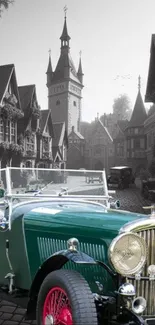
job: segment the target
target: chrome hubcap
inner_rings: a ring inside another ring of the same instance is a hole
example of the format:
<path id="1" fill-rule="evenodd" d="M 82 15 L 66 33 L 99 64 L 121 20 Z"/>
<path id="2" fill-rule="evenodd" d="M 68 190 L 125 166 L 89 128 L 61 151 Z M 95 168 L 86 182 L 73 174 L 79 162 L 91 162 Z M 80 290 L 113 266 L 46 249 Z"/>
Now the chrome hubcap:
<path id="1" fill-rule="evenodd" d="M 45 319 L 45 325 L 54 325 L 54 320 L 52 316 L 53 315 L 47 315 Z"/>

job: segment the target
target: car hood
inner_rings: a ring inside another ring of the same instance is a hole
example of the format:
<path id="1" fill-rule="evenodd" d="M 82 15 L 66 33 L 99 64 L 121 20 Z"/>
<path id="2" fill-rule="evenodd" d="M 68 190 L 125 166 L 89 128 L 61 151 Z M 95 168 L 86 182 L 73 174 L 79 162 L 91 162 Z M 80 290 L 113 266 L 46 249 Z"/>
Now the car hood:
<path id="1" fill-rule="evenodd" d="M 54 228 L 54 226 L 62 226 L 66 228 L 71 226 L 75 227 L 90 228 L 98 229 L 110 232 L 116 235 L 123 226 L 128 223 L 139 219 L 146 218 L 146 215 L 142 214 L 129 212 L 121 210 L 114 210 L 110 209 L 106 210 L 104 207 L 91 204 L 81 203 L 73 203 L 69 202 L 63 203 L 59 203 L 50 203 L 45 206 L 35 206 L 29 211 L 24 215 L 25 227 L 37 227 L 41 229 L 46 228 Z"/>

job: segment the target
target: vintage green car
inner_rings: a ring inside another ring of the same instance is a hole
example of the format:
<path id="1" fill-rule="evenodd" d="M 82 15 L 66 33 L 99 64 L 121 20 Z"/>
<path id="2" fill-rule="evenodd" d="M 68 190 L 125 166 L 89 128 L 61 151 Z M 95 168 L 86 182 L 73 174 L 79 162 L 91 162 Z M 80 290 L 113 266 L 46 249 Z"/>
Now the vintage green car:
<path id="1" fill-rule="evenodd" d="M 63 184 L 52 182 L 54 170 L 42 169 L 21 169 L 8 167 L 0 171 L 1 181 L 5 187 L 5 196 L 1 198 L 0 209 L 0 292 L 1 298 L 18 304 L 27 309 L 26 320 L 37 320 L 38 325 L 129 325 L 155 324 L 155 218 L 154 209 L 150 216 L 133 213 L 116 209 L 117 205 L 112 199 L 107 188 L 105 171 L 95 172 L 102 175 L 102 183 L 91 184 L 85 183 L 85 175 L 79 174 L 73 170 L 67 171 L 67 177 L 66 190 L 62 189 Z M 32 174 L 37 183 L 41 178 L 44 190 L 36 196 L 29 192 L 25 193 L 28 180 L 28 174 Z M 20 182 L 20 178 L 24 179 L 23 186 L 16 187 Z M 44 178 L 49 180 L 49 185 L 44 186 Z M 21 200 L 17 205 L 15 199 Z M 114 207 L 110 208 L 110 200 Z M 66 172 L 62 169 L 61 174 Z M 12 180 L 16 180 L 15 184 Z"/>

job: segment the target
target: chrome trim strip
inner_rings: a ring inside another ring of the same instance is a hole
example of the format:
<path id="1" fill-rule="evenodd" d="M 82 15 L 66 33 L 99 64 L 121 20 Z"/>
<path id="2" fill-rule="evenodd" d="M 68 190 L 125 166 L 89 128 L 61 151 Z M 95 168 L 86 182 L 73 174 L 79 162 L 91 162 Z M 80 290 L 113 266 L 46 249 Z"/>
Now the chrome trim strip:
<path id="1" fill-rule="evenodd" d="M 123 232 L 128 232 L 132 231 L 133 232 L 137 232 L 146 230 L 153 229 L 155 228 L 155 218 L 146 217 L 142 217 L 142 218 L 135 220 L 125 224 L 121 229 L 120 228 L 119 234 L 125 233 Z"/>

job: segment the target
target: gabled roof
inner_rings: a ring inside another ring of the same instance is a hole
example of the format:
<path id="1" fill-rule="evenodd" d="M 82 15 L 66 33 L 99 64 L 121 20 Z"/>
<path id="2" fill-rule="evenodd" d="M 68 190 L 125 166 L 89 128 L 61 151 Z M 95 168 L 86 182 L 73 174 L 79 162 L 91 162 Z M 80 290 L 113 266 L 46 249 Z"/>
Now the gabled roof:
<path id="1" fill-rule="evenodd" d="M 57 159 L 57 157 L 60 162 L 63 158 L 59 148 L 55 147 L 54 146 L 52 150 L 53 158 L 53 159 L 55 163 Z"/>
<path id="2" fill-rule="evenodd" d="M 90 136 L 91 136 L 97 132 L 97 124 L 102 128 L 100 129 L 104 131 L 103 132 L 107 137 L 110 141 L 111 142 L 113 142 L 113 140 L 108 130 L 103 124 L 99 118 L 97 118 L 93 123 L 92 121 L 92 126 L 91 131 L 89 135 Z"/>
<path id="3" fill-rule="evenodd" d="M 146 89 L 145 102 L 151 102 L 155 103 L 155 34 L 152 34 L 151 44 L 150 53 L 150 58 L 149 67 L 148 76 L 147 85 Z"/>
<path id="4" fill-rule="evenodd" d="M 127 127 L 129 123 L 129 121 L 127 120 L 118 120 L 117 123 L 121 131 L 124 132 Z"/>
<path id="5" fill-rule="evenodd" d="M 48 117 L 49 110 L 41 110 L 40 113 L 40 118 L 39 122 L 41 134 L 44 130 L 47 119 L 47 115 Z"/>
<path id="6" fill-rule="evenodd" d="M 40 113 L 40 117 L 39 122 L 41 134 L 42 133 L 44 134 L 47 123 L 49 126 L 49 133 L 52 138 L 54 135 L 53 125 L 52 121 L 52 117 L 51 110 L 47 110 L 49 109 L 45 110 L 41 110 Z"/>
<path id="7" fill-rule="evenodd" d="M 31 103 L 32 99 L 35 89 L 35 85 L 33 84 L 34 85 L 29 85 L 19 86 L 18 88 L 21 102 L 22 110 L 24 111 L 28 108 Z"/>
<path id="8" fill-rule="evenodd" d="M 6 65 L 0 66 L 0 105 L 4 96 L 10 81 L 13 77 L 14 89 L 14 93 L 18 101 L 18 106 L 20 110 L 21 106 L 21 105 L 19 93 L 17 83 L 15 71 L 15 67 L 14 64 L 8 64 L 10 65 Z"/>
<path id="9" fill-rule="evenodd" d="M 7 86 L 12 74 L 14 67 L 14 65 L 12 64 L 8 64 L 10 65 L 6 65 L 0 66 L 0 103 L 2 99 Z"/>
<path id="10" fill-rule="evenodd" d="M 74 129 L 76 128 L 72 127 L 72 131 L 70 133 L 68 137 L 72 136 L 74 133 L 80 140 L 84 140 L 84 138 L 82 134 L 76 130 Z"/>
<path id="11" fill-rule="evenodd" d="M 140 91 L 139 89 L 135 104 L 130 121 L 129 122 L 128 127 L 137 127 L 143 125 L 145 120 L 146 120 L 147 116 L 147 115 L 142 98 Z"/>
<path id="12" fill-rule="evenodd" d="M 65 122 L 56 122 L 58 123 L 53 123 L 54 138 L 53 139 L 53 147 L 58 147 L 62 145 L 65 138 L 66 142 L 67 143 L 68 143 L 67 139 L 67 135 L 65 127 Z"/>

